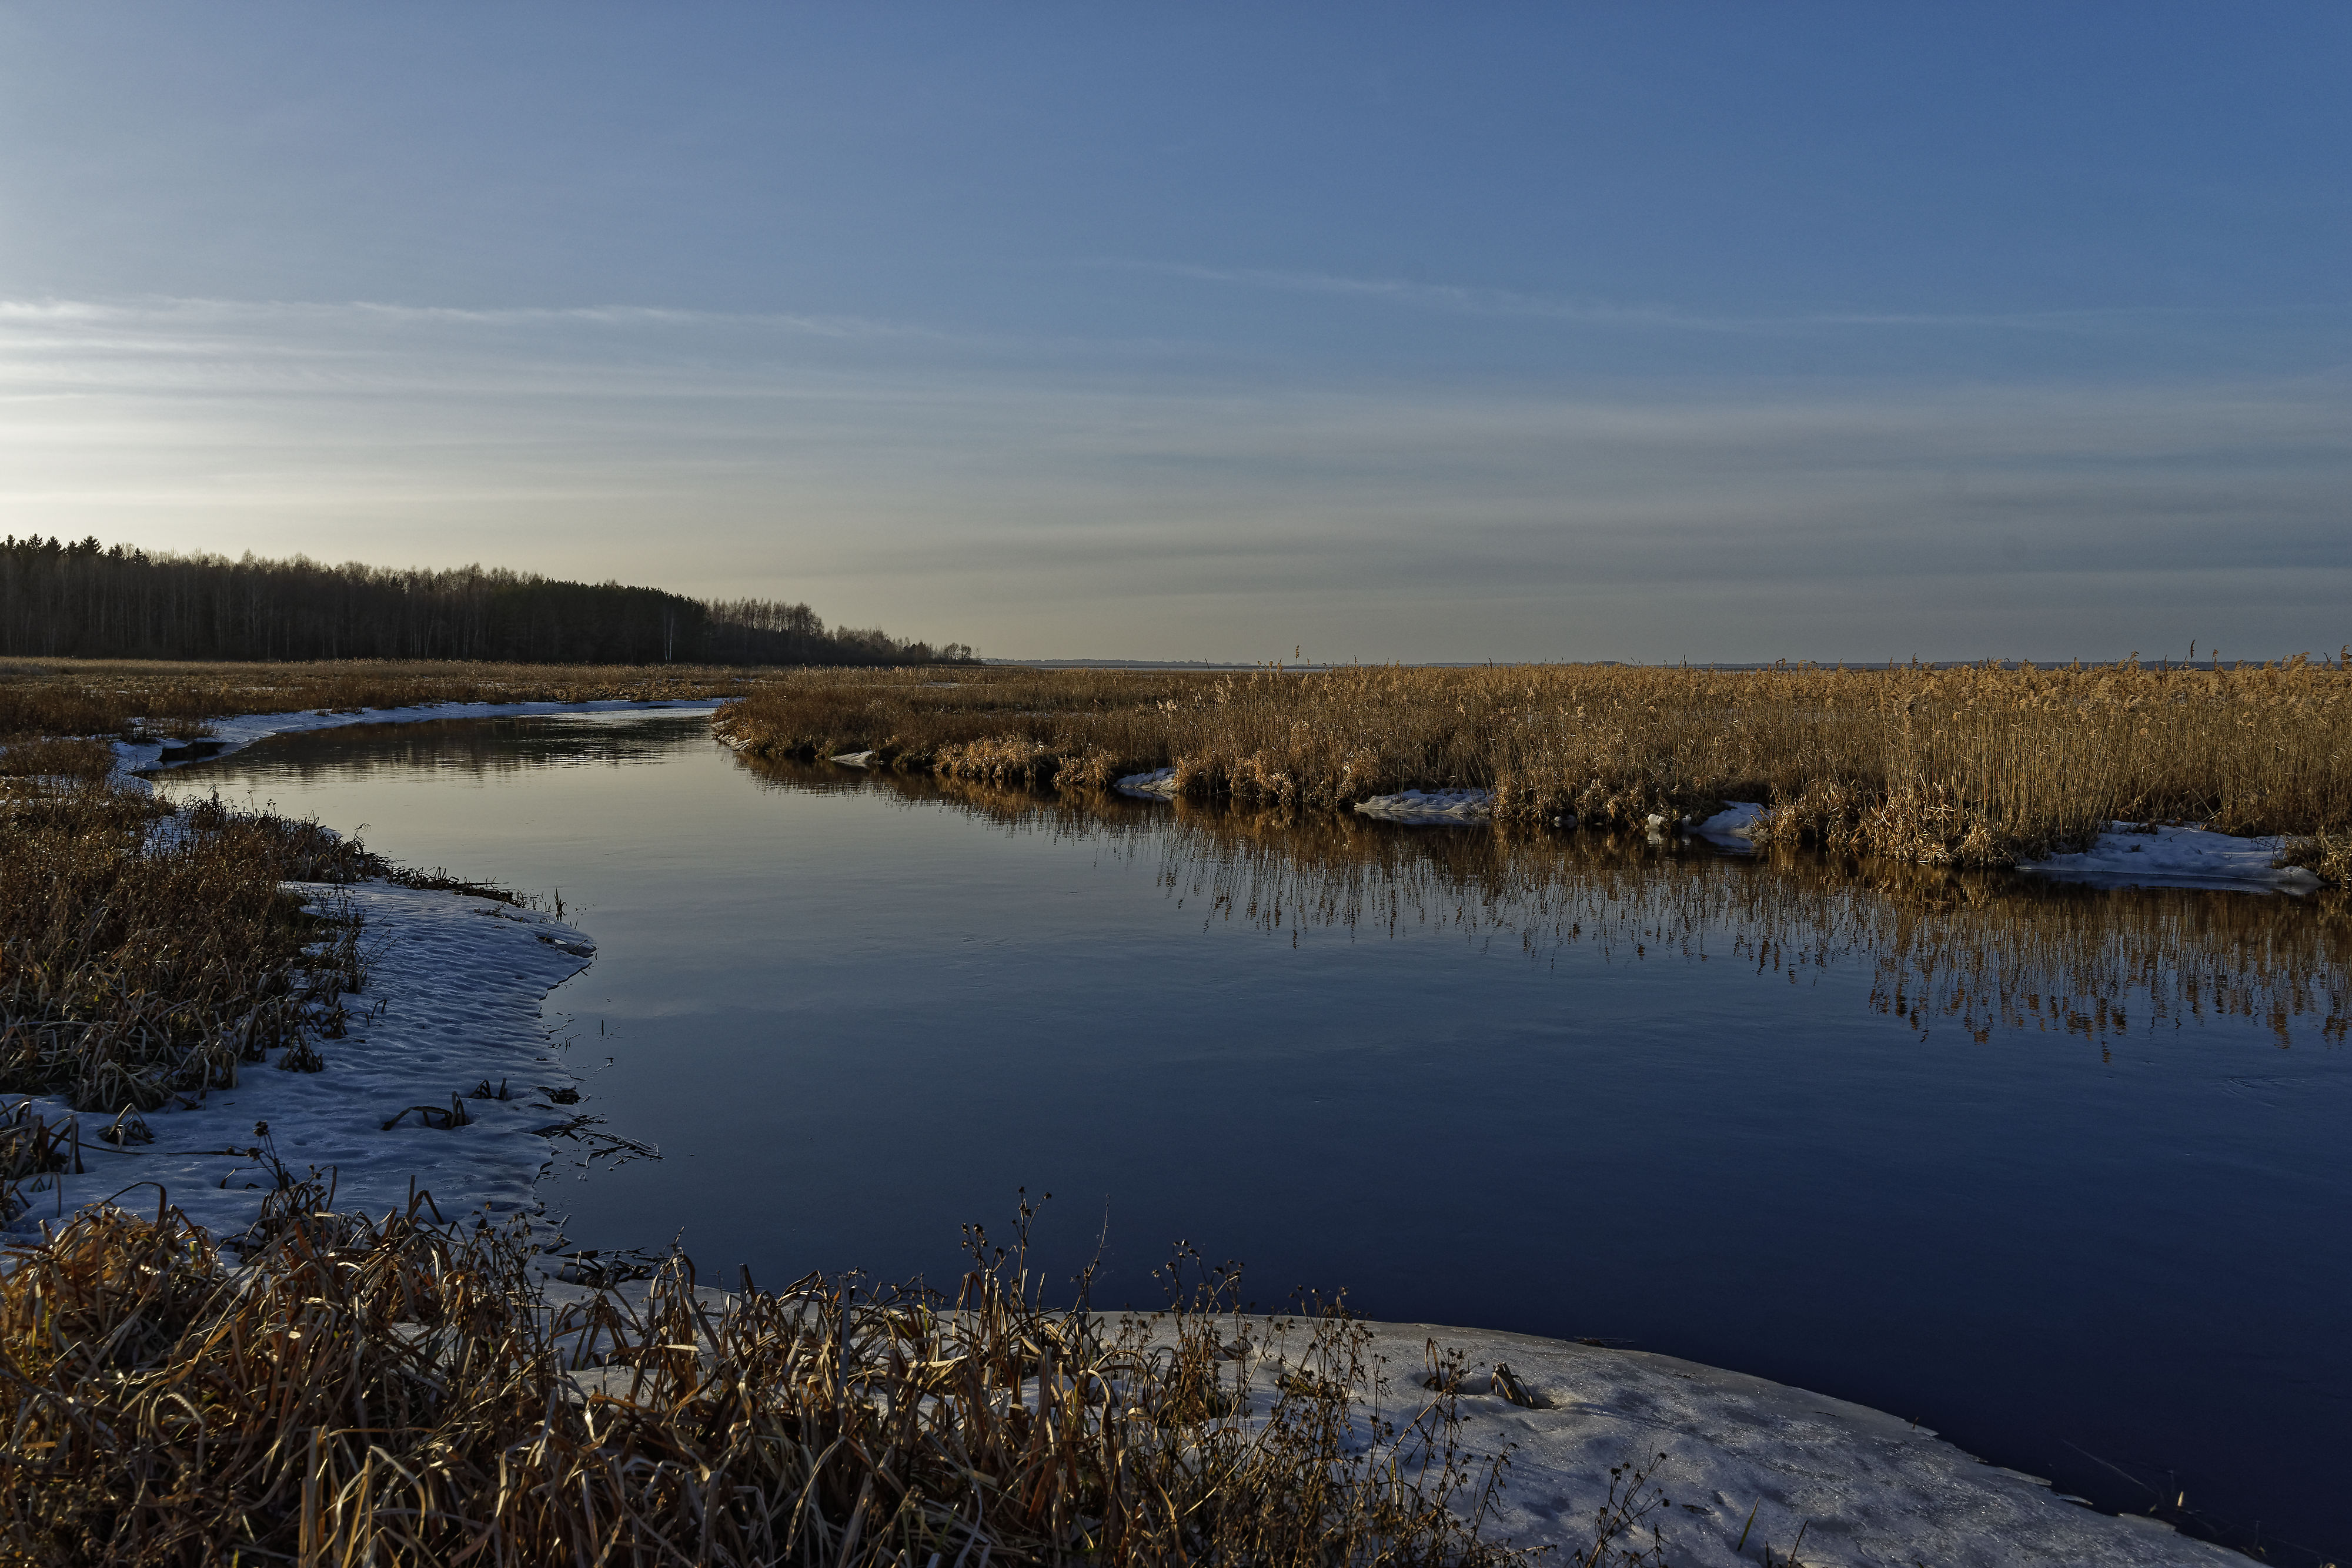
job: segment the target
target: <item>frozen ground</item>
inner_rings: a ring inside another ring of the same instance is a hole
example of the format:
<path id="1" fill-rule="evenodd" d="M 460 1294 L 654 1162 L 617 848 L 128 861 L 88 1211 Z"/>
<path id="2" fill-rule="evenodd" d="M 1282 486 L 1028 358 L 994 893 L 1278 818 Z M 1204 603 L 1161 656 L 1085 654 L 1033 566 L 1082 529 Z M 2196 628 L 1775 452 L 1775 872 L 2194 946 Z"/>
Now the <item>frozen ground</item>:
<path id="1" fill-rule="evenodd" d="M 221 1239 L 250 1224 L 273 1177 L 250 1154 L 265 1122 L 278 1158 L 299 1177 L 314 1166 L 335 1170 L 337 1207 L 379 1214 L 405 1207 L 415 1182 L 451 1218 L 485 1208 L 499 1216 L 532 1206 L 534 1185 L 558 1148 L 586 1150 L 573 1139 L 555 1144 L 537 1130 L 571 1123 L 578 1107 L 553 1105 L 546 1090 L 569 1091 L 573 1078 L 541 1017 L 541 998 L 589 962 L 593 946 L 577 931 L 544 916 L 483 898 L 368 883 L 342 886 L 293 884 L 319 908 L 348 907 L 363 920 L 362 949 L 372 955 L 366 991 L 343 998 L 352 1018 L 345 1038 L 317 1042 L 327 1065 L 316 1073 L 280 1070 L 273 1061 L 246 1065 L 236 1084 L 146 1114 L 154 1141 L 118 1150 L 96 1136 L 111 1118 L 84 1112 L 79 1119 L 83 1172 L 58 1176 L 11 1228 L 26 1235 L 84 1205 L 112 1199 L 135 1211 L 152 1210 L 160 1194 Z M 51 1121 L 72 1115 L 60 1097 L 33 1101 Z M 454 1096 L 468 1120 L 460 1126 L 426 1125 L 447 1121 Z M 484 1085 L 510 1098 L 466 1098 Z"/>

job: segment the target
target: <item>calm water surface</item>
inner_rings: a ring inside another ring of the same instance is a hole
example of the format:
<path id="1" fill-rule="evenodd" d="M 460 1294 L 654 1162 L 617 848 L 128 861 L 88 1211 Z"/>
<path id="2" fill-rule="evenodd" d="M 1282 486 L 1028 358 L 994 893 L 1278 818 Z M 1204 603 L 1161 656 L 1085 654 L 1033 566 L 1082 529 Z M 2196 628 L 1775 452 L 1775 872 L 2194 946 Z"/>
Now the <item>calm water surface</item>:
<path id="1" fill-rule="evenodd" d="M 738 760 L 693 716 L 628 716 L 373 727 L 283 738 L 167 782 L 320 818 L 398 860 L 560 895 L 601 946 L 596 964 L 550 998 L 593 1110 L 664 1158 L 583 1176 L 561 1166 L 542 1190 L 583 1246 L 685 1244 L 707 1273 L 777 1281 L 815 1267 L 950 1278 L 962 1223 L 1007 1221 L 1020 1188 L 1051 1195 L 1040 1234 L 1063 1273 L 1103 1248 L 1098 1302 L 1158 1300 L 1150 1270 L 1179 1239 L 1244 1262 L 1262 1302 L 1340 1286 L 1364 1315 L 1611 1339 L 1795 1383 L 1918 1419 L 1974 1451 L 2121 1510 L 2186 1499 L 2188 1523 L 2293 1563 L 2352 1549 L 2352 1344 L 2347 1338 L 2347 919 L 2341 904 L 2240 894 L 2079 890 L 1563 838 L 1511 843 L 1480 831 L 1306 823 L 1119 800 L 1095 807 Z"/>

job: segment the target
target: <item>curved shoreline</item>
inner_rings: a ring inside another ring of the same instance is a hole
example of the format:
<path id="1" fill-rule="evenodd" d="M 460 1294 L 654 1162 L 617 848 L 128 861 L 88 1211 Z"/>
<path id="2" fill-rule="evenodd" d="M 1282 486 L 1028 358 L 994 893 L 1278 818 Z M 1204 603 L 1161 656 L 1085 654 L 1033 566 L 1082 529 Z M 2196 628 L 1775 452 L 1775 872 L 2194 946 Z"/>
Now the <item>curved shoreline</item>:
<path id="1" fill-rule="evenodd" d="M 1524 1545 L 1590 1542 L 1591 1517 L 1607 1500 L 1610 1467 L 1664 1453 L 1655 1481 L 1675 1502 L 1664 1528 L 1673 1561 L 1686 1565 L 1749 1563 L 1761 1545 L 1785 1553 L 1801 1527 L 1806 1562 L 2159 1565 L 2243 1562 L 2237 1552 L 2178 1535 L 2158 1521 L 2104 1515 L 2057 1496 L 2043 1482 L 1980 1462 L 1927 1430 L 1868 1407 L 1668 1356 L 1486 1331 L 1372 1322 L 1375 1347 L 1403 1383 L 1431 1341 L 1467 1355 L 1464 1440 L 1480 1453 L 1517 1448 L 1492 1531 Z M 339 1205 L 376 1212 L 404 1207 L 415 1185 L 432 1188 L 445 1215 L 530 1211 L 553 1154 L 541 1128 L 564 1115 L 533 1092 L 571 1082 L 540 1013 L 541 998 L 589 963 L 594 946 L 571 926 L 479 897 L 362 883 L 301 886 L 323 900 L 348 899 L 384 946 L 364 992 L 347 998 L 356 1022 L 345 1040 L 322 1042 L 326 1071 L 304 1075 L 259 1065 L 194 1108 L 155 1115 L 156 1145 L 123 1153 L 83 1136 L 87 1171 L 58 1181 L 50 1215 L 28 1214 L 17 1231 L 134 1185 L 160 1180 L 181 1209 L 218 1236 L 240 1230 L 260 1206 L 262 1169 L 230 1145 L 249 1143 L 253 1121 L 267 1121 L 287 1166 L 336 1166 Z M 687 703 L 449 705 L 349 716 L 247 716 L 216 756 L 275 734 L 353 724 L 710 706 Z M 381 1124 L 404 1107 L 457 1097 L 469 1115 L 466 1125 Z M 1528 1408 L 1495 1393 L 1491 1368 L 1505 1361 L 1539 1406 Z M 512 1099 L 462 1100 L 467 1089 L 504 1079 Z"/>

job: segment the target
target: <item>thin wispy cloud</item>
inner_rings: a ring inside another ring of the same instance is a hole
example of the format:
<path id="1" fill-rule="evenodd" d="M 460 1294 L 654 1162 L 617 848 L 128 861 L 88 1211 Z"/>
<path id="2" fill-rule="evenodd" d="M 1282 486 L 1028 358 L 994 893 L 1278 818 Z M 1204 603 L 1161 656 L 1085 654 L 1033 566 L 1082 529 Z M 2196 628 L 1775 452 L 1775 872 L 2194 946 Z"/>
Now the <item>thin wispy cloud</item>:
<path id="1" fill-rule="evenodd" d="M 1725 334 L 1779 334 L 1844 329 L 1914 329 L 1958 332 L 1995 329 L 2022 332 L 2105 334 L 2221 323 L 2352 320 L 2352 303 L 2322 300 L 2282 305 L 2203 306 L 2123 306 L 2018 311 L 1837 310 L 1733 315 L 1696 311 L 1657 301 L 1612 301 L 1558 297 L 1497 287 L 1394 277 L 1099 257 L 1084 265 L 1229 287 L 1391 304 L 1415 309 L 1594 327 Z"/>
<path id="2" fill-rule="evenodd" d="M 2020 652 L 2016 617 L 2067 580 L 2084 621 L 2147 643 L 2172 622 L 2245 644 L 2244 627 L 2215 624 L 2183 577 L 2201 562 L 2249 606 L 2352 591 L 2333 548 L 2352 482 L 2352 388 L 2309 379 L 1964 386 L 1714 383 L 1483 386 L 1265 377 L 1246 356 L 1173 380 L 946 335 L 907 337 L 743 332 L 710 311 L 579 312 L 40 301 L 0 308 L 0 386 L 13 438 L 0 452 L 0 505 L 16 527 L 182 549 L 242 549 L 440 565 L 484 559 L 592 576 L 645 574 L 642 551 L 660 538 L 660 577 L 679 589 L 819 598 L 836 614 L 940 626 L 1001 653 L 1254 652 L 1306 639 L 1375 657 L 1743 656 L 1769 620 L 1845 595 L 1838 616 L 1871 653 Z M 1178 617 L 1187 639 L 1137 647 L 1130 628 Z"/>

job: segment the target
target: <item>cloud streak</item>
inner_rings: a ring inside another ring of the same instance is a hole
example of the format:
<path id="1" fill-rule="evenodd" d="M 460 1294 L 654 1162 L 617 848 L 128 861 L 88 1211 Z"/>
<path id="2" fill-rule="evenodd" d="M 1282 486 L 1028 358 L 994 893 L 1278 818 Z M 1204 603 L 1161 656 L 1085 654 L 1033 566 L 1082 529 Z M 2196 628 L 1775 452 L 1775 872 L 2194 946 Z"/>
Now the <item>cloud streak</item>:
<path id="1" fill-rule="evenodd" d="M 1625 302 L 1569 298 L 1496 287 L 1395 277 L 1100 257 L 1086 265 L 1221 286 L 1386 304 L 1423 310 L 1599 328 L 1733 335 L 1804 333 L 1843 329 L 1970 332 L 1986 330 L 2084 335 L 2158 331 L 2185 326 L 2325 320 L 2340 327 L 2352 316 L 2352 303 L 2325 300 L 2288 305 L 2226 307 L 2117 307 L 1990 312 L 1951 312 L 1846 310 L 1744 315 L 1694 311 L 1659 301 Z"/>
<path id="2" fill-rule="evenodd" d="M 451 564 L 478 559 L 573 574 L 814 599 L 830 615 L 970 640 L 1000 653 L 1256 657 L 1301 641 L 1368 658 L 2096 655 L 2200 636 L 2253 652 L 2340 643 L 2352 581 L 2337 547 L 2352 486 L 2352 395 L 2333 378 L 1991 385 L 1696 380 L 1643 389 L 1563 383 L 1465 390 L 1404 380 L 1272 380 L 1243 360 L 1168 379 L 1143 364 L 1074 361 L 1066 347 L 922 332 L 804 330 L 803 318 L 683 311 L 447 310 L 398 307 L 72 300 L 0 303 L 0 500 L 16 531 L 95 533 L 152 546 Z"/>

